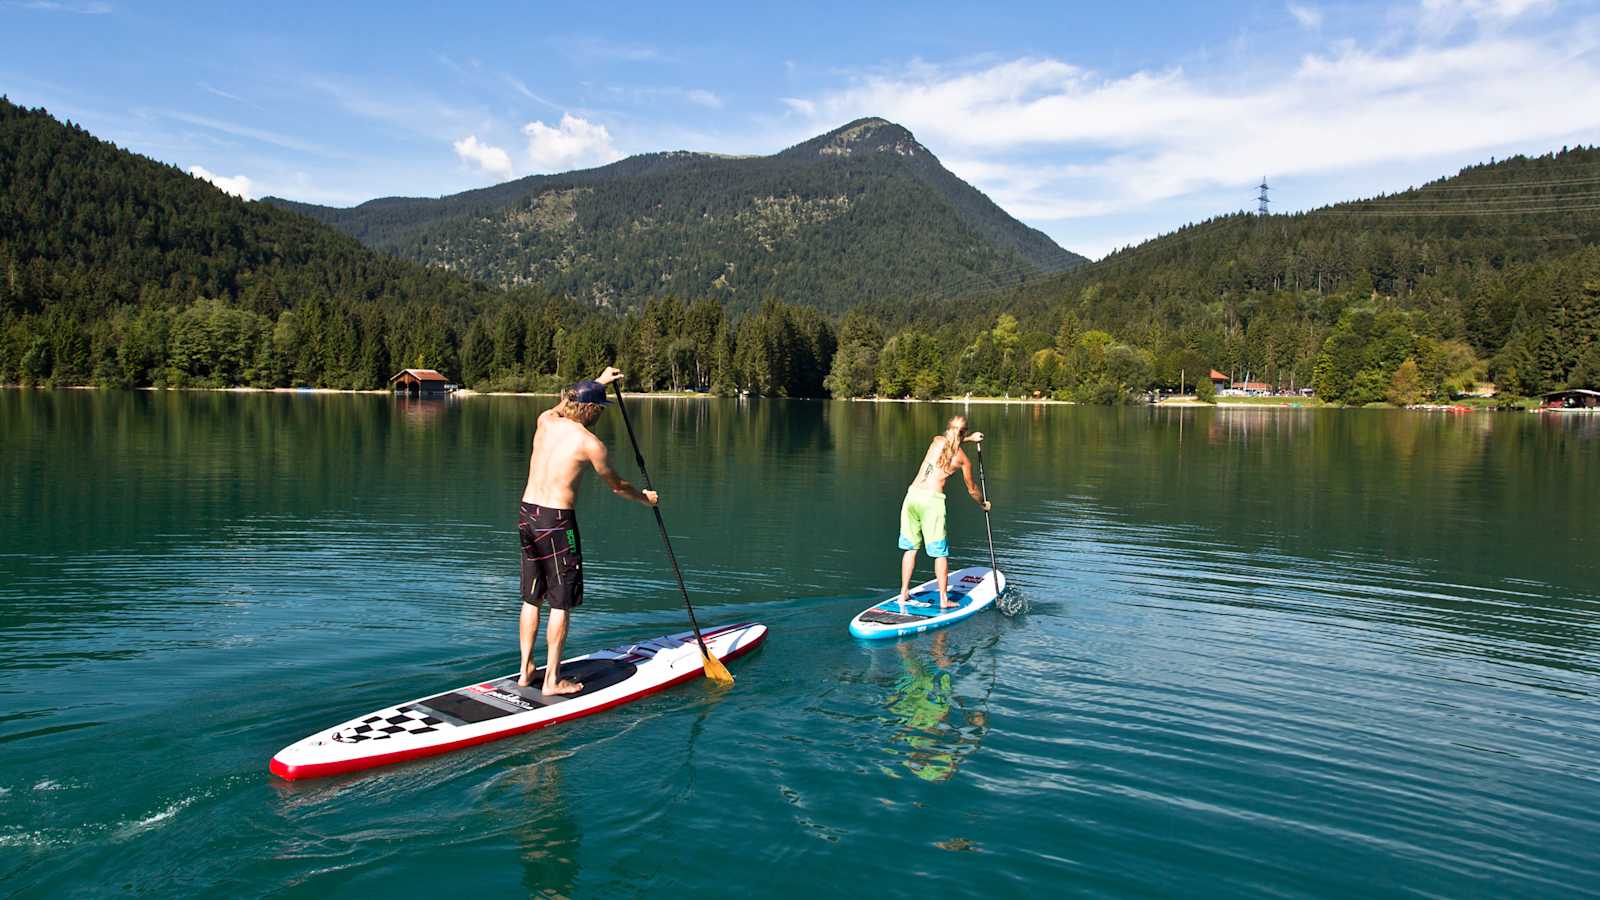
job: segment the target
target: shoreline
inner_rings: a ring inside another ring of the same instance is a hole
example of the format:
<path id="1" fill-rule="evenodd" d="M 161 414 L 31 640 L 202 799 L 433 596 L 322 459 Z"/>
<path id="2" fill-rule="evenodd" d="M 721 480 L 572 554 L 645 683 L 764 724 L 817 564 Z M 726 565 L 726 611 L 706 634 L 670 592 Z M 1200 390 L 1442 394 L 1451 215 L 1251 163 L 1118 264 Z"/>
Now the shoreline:
<path id="1" fill-rule="evenodd" d="M 198 392 L 244 394 L 344 395 L 392 396 L 408 399 L 462 399 L 478 397 L 519 397 L 554 398 L 560 395 L 554 391 L 477 391 L 466 388 L 429 398 L 416 398 L 387 389 L 350 389 L 317 387 L 267 388 L 246 386 L 206 387 L 201 386 L 112 388 L 95 385 L 70 385 L 44 386 L 3 383 L 0 390 L 132 391 L 149 392 Z M 1076 406 L 1083 404 L 1046 397 L 944 397 L 930 400 L 880 397 L 826 398 L 764 398 L 736 395 L 726 398 L 707 392 L 677 391 L 638 392 L 624 391 L 623 396 L 632 400 L 707 400 L 711 399 L 760 400 L 788 399 L 809 401 L 890 404 L 922 404 Z M 1248 401 L 1221 399 L 1209 404 L 1190 396 L 1164 399 L 1153 404 L 1141 403 L 1131 405 L 1155 408 L 1197 409 L 1344 410 L 1367 408 L 1325 403 L 1314 398 L 1259 398 Z M 1405 407 L 1386 405 L 1381 408 L 1430 413 L 1445 412 L 1462 413 L 1502 410 L 1480 403 L 1421 404 Z M 1533 412 L 1546 411 L 1539 407 L 1525 407 L 1517 411 Z M 1594 411 L 1590 410 L 1547 410 L 1552 411 Z"/>

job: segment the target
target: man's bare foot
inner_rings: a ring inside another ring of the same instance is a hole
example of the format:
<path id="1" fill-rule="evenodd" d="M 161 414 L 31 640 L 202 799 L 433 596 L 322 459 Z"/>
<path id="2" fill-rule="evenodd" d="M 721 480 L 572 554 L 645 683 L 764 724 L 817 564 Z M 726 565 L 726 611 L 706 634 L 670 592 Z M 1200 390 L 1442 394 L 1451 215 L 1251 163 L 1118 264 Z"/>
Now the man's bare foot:
<path id="1" fill-rule="evenodd" d="M 950 602 L 947 597 L 941 600 L 940 607 L 942 609 L 954 609 L 959 608 L 961 604 L 958 602 Z"/>
<path id="2" fill-rule="evenodd" d="M 528 688 L 531 684 L 532 677 L 536 674 L 534 670 L 528 670 L 523 673 L 516 683 L 519 688 Z"/>
<path id="3" fill-rule="evenodd" d="M 547 684 L 542 688 L 542 694 L 549 696 L 555 696 L 575 694 L 583 690 L 583 684 L 580 682 L 574 682 L 567 679 L 562 679 L 553 687 Z"/>

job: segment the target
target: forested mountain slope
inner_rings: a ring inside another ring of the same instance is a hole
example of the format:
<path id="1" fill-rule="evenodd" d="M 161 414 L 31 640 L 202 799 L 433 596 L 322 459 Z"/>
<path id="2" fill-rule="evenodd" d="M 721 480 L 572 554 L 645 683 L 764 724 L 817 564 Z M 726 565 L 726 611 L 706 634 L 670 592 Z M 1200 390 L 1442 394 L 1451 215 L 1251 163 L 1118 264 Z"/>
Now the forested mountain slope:
<path id="1" fill-rule="evenodd" d="M 1084 260 L 1024 225 L 947 170 L 906 129 L 880 119 L 862 119 L 769 157 L 734 157 L 685 152 L 645 154 L 592 170 L 527 178 L 439 199 L 384 198 L 346 210 L 268 200 L 333 225 L 377 249 L 502 285 L 537 284 L 554 293 L 618 310 L 636 309 L 650 296 L 713 297 L 735 313 L 752 309 L 765 297 L 778 296 L 831 311 L 923 292 L 956 293 L 969 288 L 1014 285 L 1028 276 L 1064 270 Z"/>
<path id="2" fill-rule="evenodd" d="M 503 291 L 369 250 L 350 237 L 306 218 L 268 205 L 241 201 L 177 169 L 117 148 L 72 125 L 0 99 L 0 380 L 129 385 L 157 383 L 274 384 L 375 387 L 400 365 L 442 364 L 453 358 L 458 337 L 478 311 L 505 302 Z"/>
<path id="3" fill-rule="evenodd" d="M 1600 386 L 1600 150 L 1586 148 L 1486 164 L 1414 190 L 1295 215 L 1232 215 L 1201 223 L 1067 272 L 976 292 L 932 283 L 862 303 L 838 321 L 817 310 L 812 294 L 785 294 L 730 313 L 721 290 L 654 296 L 625 313 L 526 286 L 503 289 L 372 251 L 333 228 L 268 204 L 244 202 L 167 165 L 119 149 L 75 127 L 0 100 L 0 382 L 41 384 L 379 387 L 400 366 L 431 366 L 471 386 L 549 386 L 618 363 L 635 389 L 696 388 L 777 396 L 1034 392 L 1091 402 L 1116 402 L 1154 386 L 1191 386 L 1209 368 L 1286 387 L 1313 385 L 1324 399 L 1348 403 L 1443 398 L 1487 377 L 1511 394 L 1528 395 L 1562 386 Z M 867 153 L 876 166 L 910 136 L 891 131 Z M 841 132 L 842 144 L 810 142 L 786 152 L 805 159 L 854 142 Z M 619 166 L 645 172 L 686 163 L 666 158 L 625 160 Z M 955 186 L 945 204 L 978 203 Z"/>
<path id="4" fill-rule="evenodd" d="M 1286 387 L 1315 385 L 1324 398 L 1358 403 L 1386 399 L 1398 368 L 1411 358 L 1420 369 L 1424 396 L 1441 397 L 1486 377 L 1511 394 L 1529 395 L 1561 386 L 1600 386 L 1600 151 L 1583 147 L 1488 163 L 1401 193 L 1289 215 L 1234 214 L 1192 225 L 1061 275 L 1036 279 L 1020 289 L 971 294 L 957 304 L 924 304 L 914 321 L 898 304 L 875 305 L 869 311 L 875 324 L 937 339 L 927 358 L 938 361 L 941 386 L 1021 387 L 1071 395 L 1108 382 L 1129 390 L 1152 384 L 1178 386 L 1181 376 L 1210 368 Z M 996 337 L 995 323 L 1002 314 L 1012 315 L 1012 338 Z M 1105 348 L 1113 348 L 1114 372 L 1107 370 Z"/>

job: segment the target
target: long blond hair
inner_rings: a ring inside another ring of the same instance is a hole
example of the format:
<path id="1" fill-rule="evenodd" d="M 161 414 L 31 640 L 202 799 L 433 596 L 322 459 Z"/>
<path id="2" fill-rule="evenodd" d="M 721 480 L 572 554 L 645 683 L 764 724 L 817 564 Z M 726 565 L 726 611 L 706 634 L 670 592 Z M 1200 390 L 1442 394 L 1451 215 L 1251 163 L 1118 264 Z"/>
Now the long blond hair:
<path id="1" fill-rule="evenodd" d="M 949 470 L 955 455 L 968 432 L 968 423 L 964 416 L 958 415 L 953 417 L 948 421 L 945 432 L 940 436 L 944 442 L 937 461 L 938 468 L 945 471 Z M 954 438 L 950 435 L 956 433 Z"/>

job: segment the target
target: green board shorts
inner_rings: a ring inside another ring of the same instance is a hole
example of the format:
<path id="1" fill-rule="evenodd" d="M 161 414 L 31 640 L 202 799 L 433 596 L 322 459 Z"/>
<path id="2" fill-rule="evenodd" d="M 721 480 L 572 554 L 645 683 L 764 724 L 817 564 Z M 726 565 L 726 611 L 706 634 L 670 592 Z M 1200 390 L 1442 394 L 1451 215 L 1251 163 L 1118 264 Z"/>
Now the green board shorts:
<path id="1" fill-rule="evenodd" d="M 946 526 L 946 499 L 943 493 L 911 487 L 907 493 L 901 509 L 898 546 L 902 550 L 917 550 L 926 545 L 927 556 L 935 558 L 948 557 L 949 553 Z"/>

